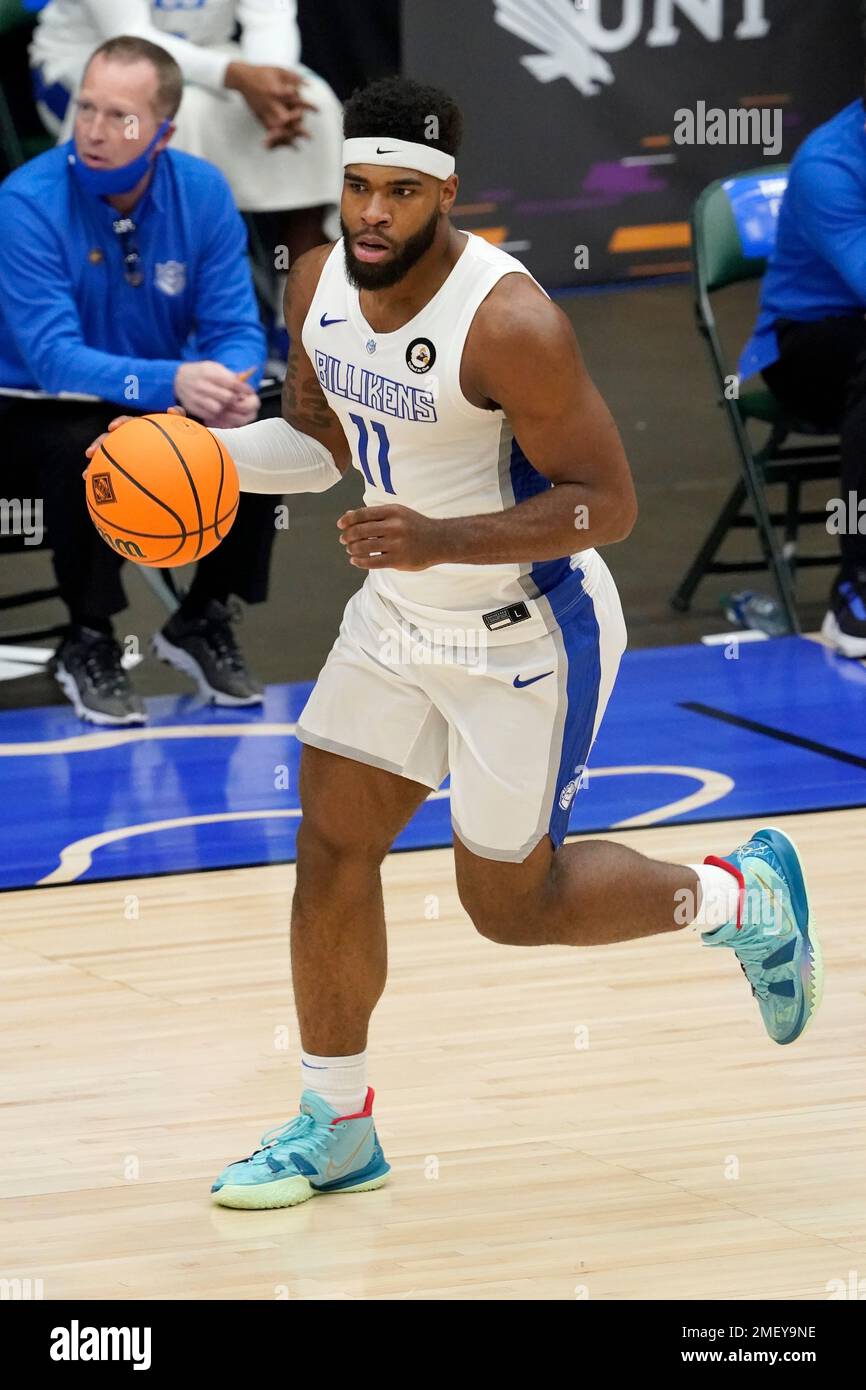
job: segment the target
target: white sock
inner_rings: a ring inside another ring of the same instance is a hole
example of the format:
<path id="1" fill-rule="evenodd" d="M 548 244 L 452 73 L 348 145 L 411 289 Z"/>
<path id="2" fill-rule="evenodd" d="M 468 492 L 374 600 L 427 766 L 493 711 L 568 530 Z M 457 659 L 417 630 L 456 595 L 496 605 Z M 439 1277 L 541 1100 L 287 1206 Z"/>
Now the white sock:
<path id="1" fill-rule="evenodd" d="M 312 1089 L 327 1102 L 340 1116 L 354 1114 L 363 1110 L 367 1093 L 367 1051 L 348 1056 L 324 1057 L 302 1051 L 302 1089 Z"/>
<path id="2" fill-rule="evenodd" d="M 686 865 L 698 876 L 701 889 L 701 903 L 696 915 L 690 925 L 705 930 L 718 928 L 730 922 L 736 921 L 739 901 L 739 883 L 734 874 L 715 865 Z"/>

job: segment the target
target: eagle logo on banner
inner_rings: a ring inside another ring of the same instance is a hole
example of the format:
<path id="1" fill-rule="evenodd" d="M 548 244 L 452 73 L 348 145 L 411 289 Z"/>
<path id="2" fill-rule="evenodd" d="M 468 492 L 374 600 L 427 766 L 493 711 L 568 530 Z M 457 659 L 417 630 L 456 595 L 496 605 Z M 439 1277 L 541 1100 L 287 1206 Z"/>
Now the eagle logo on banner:
<path id="1" fill-rule="evenodd" d="M 543 52 L 523 57 L 519 60 L 537 80 L 546 83 L 565 76 L 584 96 L 596 95 L 600 83 L 613 83 L 614 75 L 609 63 L 590 45 L 585 36 L 585 15 L 575 8 L 573 0 L 494 0 L 495 22 L 501 27 Z"/>

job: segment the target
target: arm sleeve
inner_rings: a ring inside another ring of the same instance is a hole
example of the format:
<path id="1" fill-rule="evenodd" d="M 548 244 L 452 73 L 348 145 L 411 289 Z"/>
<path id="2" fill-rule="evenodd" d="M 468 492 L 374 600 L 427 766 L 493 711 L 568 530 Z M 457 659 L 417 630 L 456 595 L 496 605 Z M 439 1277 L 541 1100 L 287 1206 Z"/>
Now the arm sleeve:
<path id="1" fill-rule="evenodd" d="M 152 24 L 150 0 L 82 0 L 100 34 L 100 41 L 121 35 L 129 35 L 149 40 L 166 50 L 180 65 L 185 80 L 216 89 L 223 89 L 226 68 L 231 60 L 231 56 L 164 32 Z"/>
<path id="2" fill-rule="evenodd" d="M 795 191 L 795 207 L 798 224 L 808 242 L 841 276 L 862 305 L 866 306 L 866 204 L 861 190 L 848 171 L 831 161 L 806 158 L 801 165 Z"/>
<path id="3" fill-rule="evenodd" d="M 129 355 L 115 355 L 86 345 L 75 298 L 61 250 L 60 233 L 46 222 L 25 198 L 0 192 L 0 297 L 3 303 L 6 325 L 38 388 L 51 393 L 63 391 L 91 393 L 121 405 L 135 405 L 145 410 L 162 410 L 174 402 L 174 377 L 181 360 L 143 358 Z"/>
<path id="4" fill-rule="evenodd" d="M 320 442 L 298 430 L 283 418 L 271 418 L 233 429 L 214 428 L 210 431 L 228 450 L 237 468 L 241 491 L 274 494 L 325 491 L 340 481 L 342 475 L 329 450 Z"/>
<path id="5" fill-rule="evenodd" d="M 200 360 L 216 360 L 236 373 L 255 367 L 248 383 L 256 389 L 261 378 L 266 354 L 265 336 L 260 323 L 248 255 L 246 227 L 234 204 L 228 183 L 221 176 L 215 181 L 214 191 L 206 209 L 200 209 L 201 221 L 208 229 L 207 241 L 196 270 L 195 317 L 196 357 Z"/>
<path id="6" fill-rule="evenodd" d="M 241 46 L 244 60 L 251 63 L 293 68 L 300 60 L 301 41 L 297 18 L 297 0 L 239 0 L 238 7 L 238 19 L 242 27 Z"/>

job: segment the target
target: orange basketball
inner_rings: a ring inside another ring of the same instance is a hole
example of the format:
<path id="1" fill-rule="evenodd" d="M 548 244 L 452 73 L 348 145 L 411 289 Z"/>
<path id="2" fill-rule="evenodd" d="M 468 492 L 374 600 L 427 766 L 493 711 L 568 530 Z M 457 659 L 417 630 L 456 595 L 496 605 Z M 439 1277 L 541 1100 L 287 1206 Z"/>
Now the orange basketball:
<path id="1" fill-rule="evenodd" d="M 93 456 L 85 472 L 87 503 L 91 518 L 104 541 L 118 553 L 136 563 L 156 567 L 178 566 L 192 562 L 211 552 L 227 534 L 235 518 L 239 499 L 239 484 L 235 464 L 224 447 L 203 425 L 181 415 L 153 414 L 129 420 L 110 434 Z"/>

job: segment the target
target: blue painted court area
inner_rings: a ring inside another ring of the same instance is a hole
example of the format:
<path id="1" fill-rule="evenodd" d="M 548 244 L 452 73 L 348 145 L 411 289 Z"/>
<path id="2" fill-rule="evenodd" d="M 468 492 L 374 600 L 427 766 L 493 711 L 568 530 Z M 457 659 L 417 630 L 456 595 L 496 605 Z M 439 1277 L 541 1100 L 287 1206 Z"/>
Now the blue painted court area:
<path id="1" fill-rule="evenodd" d="M 4 854 L 0 869 L 0 887 L 7 888 L 291 861 L 298 822 L 297 777 L 299 750 L 293 730 L 310 685 L 270 686 L 264 711 L 214 711 L 191 697 L 150 700 L 151 725 L 143 729 L 95 730 L 63 707 L 0 712 L 0 824 Z M 685 821 L 704 821 L 866 805 L 866 666 L 837 657 L 815 642 L 795 637 L 740 645 L 733 660 L 730 648 L 693 645 L 627 653 L 591 760 L 587 782 L 573 803 L 570 830 L 576 832 Z M 429 799 L 397 842 L 398 850 L 451 844 L 448 785 Z"/>

